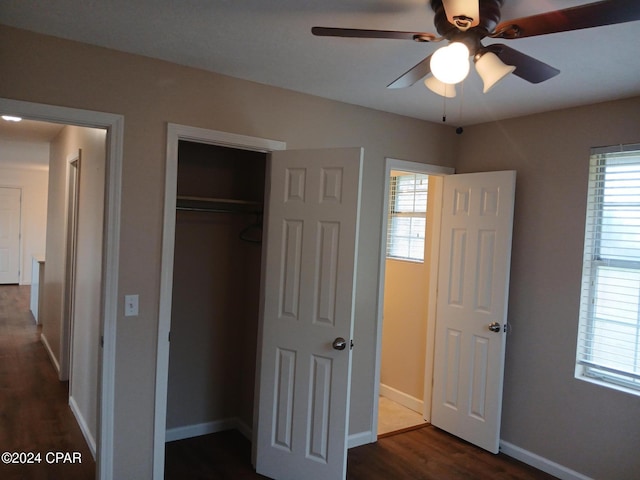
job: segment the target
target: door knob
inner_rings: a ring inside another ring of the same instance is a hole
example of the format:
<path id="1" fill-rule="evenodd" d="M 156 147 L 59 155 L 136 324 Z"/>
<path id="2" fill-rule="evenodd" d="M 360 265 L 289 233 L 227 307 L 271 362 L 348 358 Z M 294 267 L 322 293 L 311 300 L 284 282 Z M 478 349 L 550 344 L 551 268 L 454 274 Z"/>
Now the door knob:
<path id="1" fill-rule="evenodd" d="M 333 342 L 332 345 L 334 349 L 339 350 L 344 350 L 346 347 L 347 343 L 345 339 L 341 337 L 337 337 Z"/>
<path id="2" fill-rule="evenodd" d="M 497 332 L 496 333 L 500 332 L 501 328 L 501 324 L 497 322 L 493 322 L 488 325 L 488 329 L 493 332 Z"/>

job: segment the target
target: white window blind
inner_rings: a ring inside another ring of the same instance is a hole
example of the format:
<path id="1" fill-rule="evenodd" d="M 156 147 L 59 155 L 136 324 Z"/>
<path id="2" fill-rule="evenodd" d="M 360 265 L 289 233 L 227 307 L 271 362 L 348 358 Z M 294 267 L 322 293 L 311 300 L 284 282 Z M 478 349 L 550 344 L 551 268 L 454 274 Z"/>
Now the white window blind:
<path id="1" fill-rule="evenodd" d="M 424 248 L 426 224 L 428 185 L 428 176 L 423 174 L 415 174 L 404 172 L 392 172 L 389 194 L 389 212 L 387 242 L 387 256 L 393 258 L 416 261 L 424 261 Z"/>
<path id="2" fill-rule="evenodd" d="M 583 270 L 583 279 L 578 339 L 576 375 L 580 377 L 640 392 L 640 144 L 593 149 L 590 161 L 590 168 Z"/>

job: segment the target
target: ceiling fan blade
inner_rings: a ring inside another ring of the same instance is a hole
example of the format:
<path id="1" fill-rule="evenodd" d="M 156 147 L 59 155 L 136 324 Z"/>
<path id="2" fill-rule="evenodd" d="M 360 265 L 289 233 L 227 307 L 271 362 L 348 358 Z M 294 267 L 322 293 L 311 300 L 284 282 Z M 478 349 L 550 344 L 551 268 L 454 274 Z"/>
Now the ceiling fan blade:
<path id="1" fill-rule="evenodd" d="M 387 88 L 395 89 L 408 87 L 419 81 L 431 72 L 430 66 L 431 54 L 423 60 L 388 85 Z"/>
<path id="2" fill-rule="evenodd" d="M 377 30 L 342 28 L 322 27 L 316 26 L 312 28 L 312 34 L 318 36 L 340 37 L 351 38 L 369 38 L 392 39 L 423 41 L 424 42 L 436 39 L 436 35 L 425 32 L 409 32 L 399 31 Z"/>
<path id="3" fill-rule="evenodd" d="M 559 74 L 560 70 L 503 44 L 493 44 L 485 47 L 490 51 L 496 54 L 504 64 L 515 66 L 516 68 L 513 74 L 531 83 L 540 83 L 549 79 Z"/>
<path id="4" fill-rule="evenodd" d="M 513 39 L 595 27 L 640 20 L 640 2 L 636 0 L 606 0 L 583 5 L 502 22 L 497 26 L 492 37 L 499 38 Z"/>

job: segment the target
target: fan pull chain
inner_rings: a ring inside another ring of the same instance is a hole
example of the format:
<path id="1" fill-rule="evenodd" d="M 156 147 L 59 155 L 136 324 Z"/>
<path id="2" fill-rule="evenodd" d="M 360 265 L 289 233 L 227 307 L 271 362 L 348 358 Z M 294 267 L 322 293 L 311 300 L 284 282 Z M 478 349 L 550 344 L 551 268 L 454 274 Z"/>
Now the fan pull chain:
<path id="1" fill-rule="evenodd" d="M 462 121 L 463 104 L 464 100 L 464 80 L 461 84 L 460 105 L 459 114 L 459 118 L 458 122 L 461 123 Z M 463 133 L 463 128 L 460 126 L 456 128 L 456 132 L 458 135 Z"/>

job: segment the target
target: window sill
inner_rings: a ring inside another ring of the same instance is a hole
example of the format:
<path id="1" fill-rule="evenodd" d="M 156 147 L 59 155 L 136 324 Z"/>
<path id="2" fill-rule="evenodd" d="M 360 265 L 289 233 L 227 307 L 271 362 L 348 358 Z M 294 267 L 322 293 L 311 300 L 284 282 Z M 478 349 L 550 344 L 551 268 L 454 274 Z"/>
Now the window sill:
<path id="1" fill-rule="evenodd" d="M 581 372 L 581 368 L 582 367 L 578 366 L 575 376 L 576 379 L 600 386 L 606 388 L 633 395 L 633 396 L 640 397 L 640 390 L 638 390 L 631 388 L 599 378 L 586 375 Z"/>

